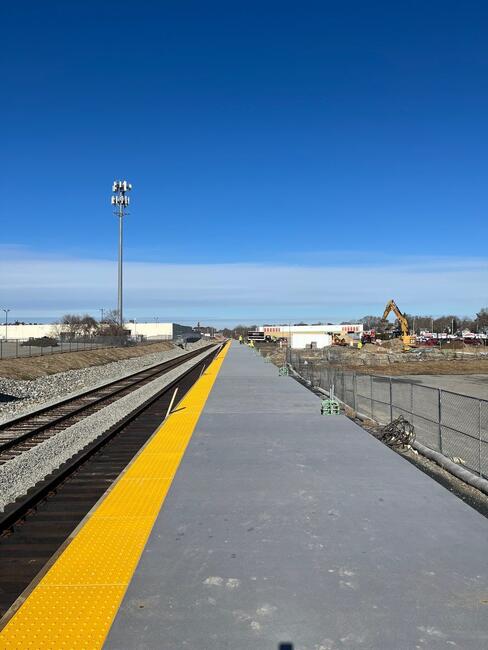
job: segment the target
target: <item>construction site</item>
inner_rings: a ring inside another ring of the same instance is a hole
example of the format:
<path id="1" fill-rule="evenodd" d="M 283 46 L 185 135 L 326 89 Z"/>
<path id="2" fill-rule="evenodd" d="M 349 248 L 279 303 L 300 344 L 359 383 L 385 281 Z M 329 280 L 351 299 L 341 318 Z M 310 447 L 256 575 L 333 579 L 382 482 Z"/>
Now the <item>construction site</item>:
<path id="1" fill-rule="evenodd" d="M 254 345 L 276 365 L 281 366 L 287 361 L 290 350 L 299 351 L 300 358 L 316 366 L 337 368 L 375 375 L 402 376 L 436 376 L 479 375 L 479 386 L 488 386 L 488 351 L 486 335 L 463 332 L 442 333 L 424 332 L 417 334 L 411 331 L 406 317 L 393 300 L 389 300 L 383 313 L 381 328 L 364 330 L 362 325 L 320 326 L 321 330 L 331 330 L 327 345 L 316 344 L 321 335 L 309 330 L 319 330 L 319 326 L 299 326 L 308 333 L 301 335 L 301 345 L 295 345 L 294 327 L 273 328 L 280 334 L 273 337 L 268 334 L 270 327 L 263 327 L 257 332 L 249 332 Z M 460 383 L 473 384 L 473 380 L 468 378 Z M 395 317 L 394 321 L 387 319 L 392 312 Z M 450 381 L 444 378 L 441 383 Z M 487 373 L 487 381 L 483 376 Z"/>
<path id="2" fill-rule="evenodd" d="M 10 2 L 2 14 L 4 149 L 0 275 L 0 650 L 488 650 L 488 318 L 486 228 L 488 2 L 207 2 L 75 3 Z"/>

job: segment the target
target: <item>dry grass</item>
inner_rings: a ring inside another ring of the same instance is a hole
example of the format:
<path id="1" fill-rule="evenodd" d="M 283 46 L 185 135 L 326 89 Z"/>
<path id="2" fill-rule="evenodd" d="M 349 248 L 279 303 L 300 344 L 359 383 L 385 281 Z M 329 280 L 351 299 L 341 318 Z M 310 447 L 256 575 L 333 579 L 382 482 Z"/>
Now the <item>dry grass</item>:
<path id="1" fill-rule="evenodd" d="M 106 348 L 98 350 L 63 353 L 28 358 L 6 359 L 0 361 L 0 377 L 28 380 L 69 370 L 101 365 L 116 361 L 139 357 L 154 353 L 173 349 L 174 345 L 169 340 L 142 346 Z"/>

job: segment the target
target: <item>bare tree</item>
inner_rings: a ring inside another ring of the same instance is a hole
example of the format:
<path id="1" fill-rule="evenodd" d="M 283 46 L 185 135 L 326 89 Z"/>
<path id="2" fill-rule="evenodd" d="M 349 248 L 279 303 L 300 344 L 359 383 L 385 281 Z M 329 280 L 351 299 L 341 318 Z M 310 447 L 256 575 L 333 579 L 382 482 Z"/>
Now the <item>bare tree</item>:
<path id="1" fill-rule="evenodd" d="M 380 317 L 371 315 L 367 315 L 360 319 L 359 318 L 359 322 L 364 324 L 363 325 L 369 330 L 370 329 L 377 329 L 381 326 L 382 322 Z"/>
<path id="2" fill-rule="evenodd" d="M 59 333 L 65 333 L 71 338 L 83 336 L 93 336 L 97 334 L 99 326 L 98 322 L 91 316 L 87 314 L 83 315 L 73 314 L 65 314 L 62 318 L 60 323 L 56 326 Z"/>
<path id="3" fill-rule="evenodd" d="M 423 330 L 431 331 L 432 329 L 438 333 L 449 333 L 453 334 L 461 330 L 480 331 L 488 331 L 488 308 L 482 308 L 476 315 L 475 319 L 468 316 L 457 316 L 453 314 L 442 315 L 437 317 L 429 315 L 423 315 L 405 314 L 408 321 L 410 330 L 417 333 Z M 359 320 L 369 328 L 373 327 L 377 328 L 381 328 L 381 321 L 378 317 L 372 316 L 366 316 Z M 399 325 L 396 322 L 395 326 Z"/>
<path id="4" fill-rule="evenodd" d="M 80 327 L 81 331 L 84 336 L 95 336 L 97 333 L 99 328 L 99 324 L 96 319 L 87 314 L 85 314 L 80 321 Z"/>
<path id="5" fill-rule="evenodd" d="M 481 308 L 479 312 L 476 315 L 476 320 L 478 327 L 479 331 L 484 331 L 488 329 L 488 308 Z"/>
<path id="6" fill-rule="evenodd" d="M 67 334 L 70 338 L 74 338 L 82 333 L 82 319 L 80 315 L 74 314 L 65 314 L 61 320 L 62 332 Z"/>
<path id="7" fill-rule="evenodd" d="M 233 331 L 237 338 L 240 334 L 241 335 L 246 338 L 248 331 L 254 331 L 257 329 L 257 325 L 253 324 L 255 325 L 239 325 L 234 328 Z"/>
<path id="8" fill-rule="evenodd" d="M 53 338 L 60 339 L 63 333 L 63 324 L 60 322 L 56 323 L 54 323 L 51 328 L 50 333 Z"/>
<path id="9" fill-rule="evenodd" d="M 433 319 L 434 325 L 434 330 L 439 333 L 452 333 L 451 330 L 456 331 L 457 329 L 458 318 L 456 316 L 451 314 L 452 315 L 447 315 L 438 317 Z"/>
<path id="10" fill-rule="evenodd" d="M 106 312 L 104 316 L 103 324 L 100 330 L 100 334 L 106 336 L 125 336 L 127 333 L 123 326 L 120 325 L 119 322 L 118 310 L 114 309 Z"/>

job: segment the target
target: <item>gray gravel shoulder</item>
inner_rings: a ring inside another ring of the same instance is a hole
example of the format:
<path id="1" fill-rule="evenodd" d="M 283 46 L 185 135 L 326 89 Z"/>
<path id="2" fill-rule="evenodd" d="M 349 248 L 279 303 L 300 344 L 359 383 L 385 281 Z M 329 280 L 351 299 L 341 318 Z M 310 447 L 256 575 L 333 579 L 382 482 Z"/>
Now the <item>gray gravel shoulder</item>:
<path id="1" fill-rule="evenodd" d="M 163 376 L 155 380 L 62 431 L 33 448 L 10 460 L 0 466 L 0 511 L 4 510 L 5 506 L 24 494 L 32 487 L 123 418 L 172 381 L 208 354 L 206 351 Z"/>
<path id="2" fill-rule="evenodd" d="M 162 362 L 182 355 L 209 343 L 203 340 L 188 345 L 186 350 L 176 347 L 172 349 L 139 357 L 112 362 L 102 365 L 72 370 L 43 377 L 33 380 L 14 380 L 0 377 L 0 394 L 15 401 L 0 402 L 0 423 L 4 423 L 16 417 L 30 412 L 42 406 L 47 406 L 55 403 L 61 399 L 79 394 L 89 389 L 94 388 L 124 377 Z"/>

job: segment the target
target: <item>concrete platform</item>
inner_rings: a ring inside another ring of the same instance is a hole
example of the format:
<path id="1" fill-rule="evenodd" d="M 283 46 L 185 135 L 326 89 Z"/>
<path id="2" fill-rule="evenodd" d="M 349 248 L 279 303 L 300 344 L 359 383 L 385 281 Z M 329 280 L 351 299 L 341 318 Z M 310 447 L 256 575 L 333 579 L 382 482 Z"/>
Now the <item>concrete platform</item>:
<path id="1" fill-rule="evenodd" d="M 488 521 L 346 418 L 320 416 L 318 398 L 290 378 L 279 377 L 276 367 L 265 363 L 245 347 L 234 344 L 227 355 L 107 639 L 106 649 L 275 650 L 283 643 L 293 644 L 294 650 L 337 650 L 341 649 L 402 650 L 453 648 L 478 650 L 488 647 Z"/>

